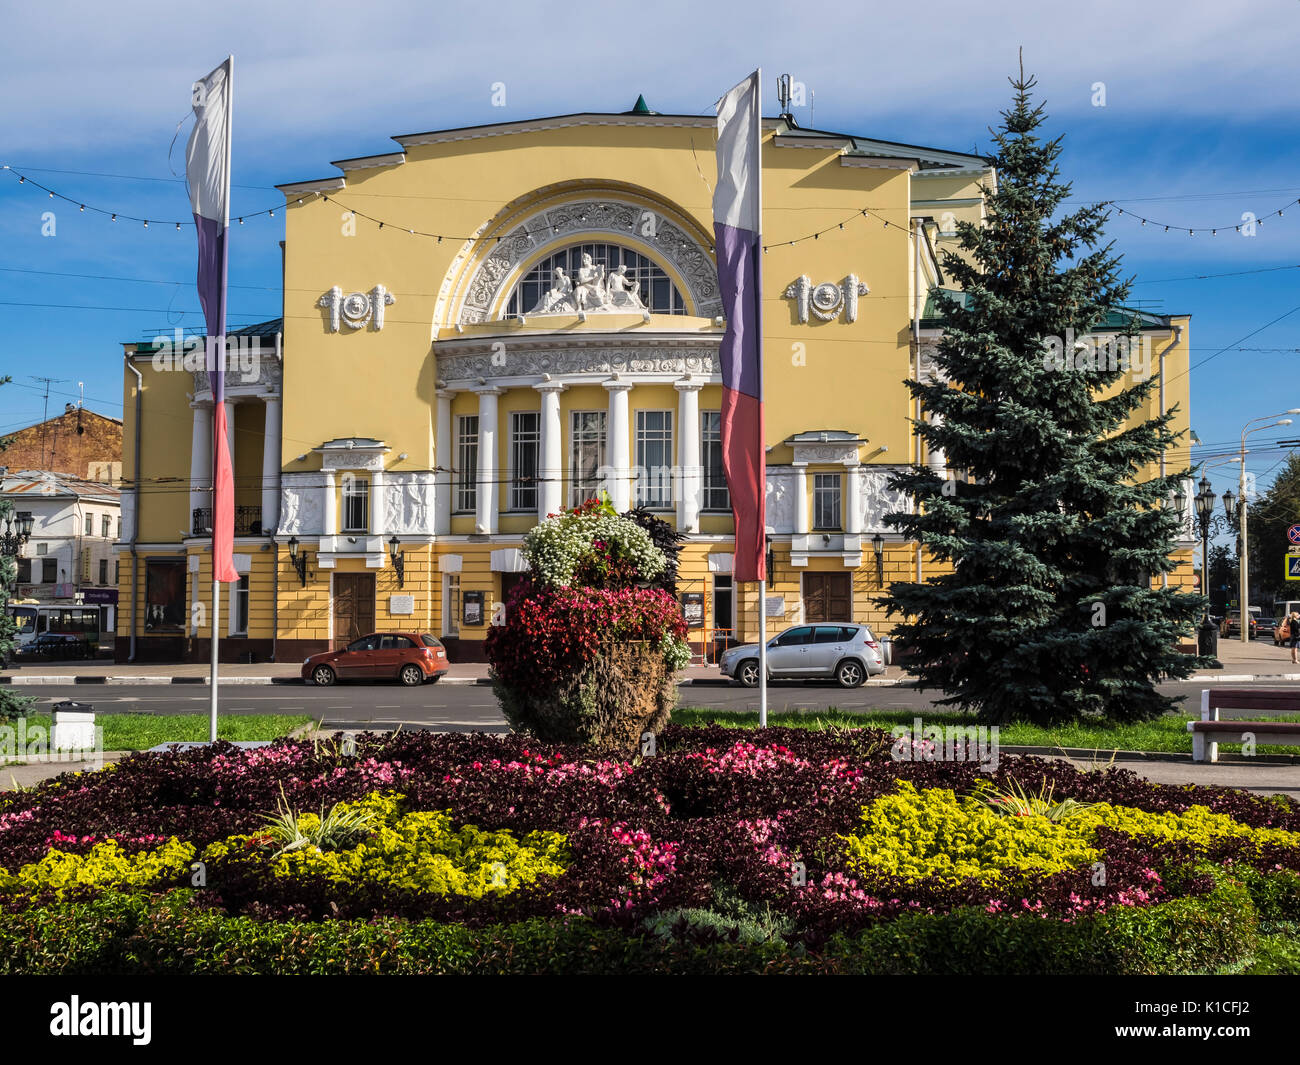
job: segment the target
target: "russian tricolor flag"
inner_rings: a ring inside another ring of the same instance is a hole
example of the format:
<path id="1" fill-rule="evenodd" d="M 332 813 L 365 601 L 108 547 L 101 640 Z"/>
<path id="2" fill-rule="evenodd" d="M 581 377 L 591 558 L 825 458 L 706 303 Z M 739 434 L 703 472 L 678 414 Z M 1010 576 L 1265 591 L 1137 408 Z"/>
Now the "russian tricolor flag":
<path id="1" fill-rule="evenodd" d="M 719 100 L 717 111 L 717 184 L 713 204 L 720 292 L 727 324 L 720 351 L 723 386 L 721 436 L 724 470 L 731 498 L 735 527 L 734 578 L 738 581 L 766 581 L 765 522 L 766 473 L 764 431 L 761 298 L 760 73 L 756 71 Z"/>
<path id="2" fill-rule="evenodd" d="M 230 184 L 233 56 L 193 86 L 192 104 L 196 122 L 187 145 L 186 171 L 198 239 L 197 287 L 206 322 L 206 362 L 213 398 L 214 456 L 212 514 L 214 581 L 233 582 L 239 579 L 233 564 L 234 491 L 229 435 L 224 402 L 224 386 Z"/>

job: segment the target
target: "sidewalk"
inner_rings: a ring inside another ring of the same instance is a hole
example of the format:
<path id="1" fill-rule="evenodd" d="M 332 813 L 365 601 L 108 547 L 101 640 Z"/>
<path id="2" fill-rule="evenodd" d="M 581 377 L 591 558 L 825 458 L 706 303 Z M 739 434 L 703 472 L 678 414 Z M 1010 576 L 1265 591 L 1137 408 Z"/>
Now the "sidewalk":
<path id="1" fill-rule="evenodd" d="M 158 684 L 208 684 L 209 667 L 206 663 L 130 664 L 99 661 L 90 662 L 22 664 L 0 671 L 0 685 L 103 684 L 145 685 Z M 1255 681 L 1300 682 L 1300 665 L 1292 665 L 1288 648 L 1274 647 L 1270 640 L 1254 640 L 1243 647 L 1239 640 L 1219 640 L 1219 657 L 1224 669 L 1200 671 L 1188 679 L 1198 683 L 1237 683 Z M 220 667 L 219 683 L 241 685 L 300 684 L 300 661 L 291 662 L 246 664 L 223 663 Z M 484 663 L 454 663 L 438 684 L 488 684 L 488 666 Z M 714 665 L 687 667 L 679 684 L 725 685 L 729 683 Z M 891 666 L 884 675 L 867 680 L 867 686 L 898 686 L 912 683 L 910 675 L 897 666 Z"/>

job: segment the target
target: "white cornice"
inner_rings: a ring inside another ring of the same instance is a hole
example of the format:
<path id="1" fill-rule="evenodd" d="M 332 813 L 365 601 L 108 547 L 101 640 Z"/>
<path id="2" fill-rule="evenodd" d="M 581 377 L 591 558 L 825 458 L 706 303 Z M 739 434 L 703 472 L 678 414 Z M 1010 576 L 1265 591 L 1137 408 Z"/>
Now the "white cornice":
<path id="1" fill-rule="evenodd" d="M 712 116 L 652 115 L 618 115 L 585 113 L 580 114 L 431 132 L 393 137 L 403 148 L 540 131 L 587 126 L 642 126 L 696 128 L 715 128 L 717 119 Z"/>
<path id="2" fill-rule="evenodd" d="M 876 168 L 906 170 L 914 173 L 919 172 L 920 164 L 918 160 L 905 158 L 875 157 L 844 155 L 840 157 L 840 165 L 847 167 Z"/>
<path id="3" fill-rule="evenodd" d="M 324 192 L 340 190 L 346 187 L 346 179 L 342 177 L 338 177 L 309 181 L 281 184 L 275 187 L 287 196 L 305 193 Z"/>
<path id="4" fill-rule="evenodd" d="M 330 164 L 344 171 L 371 169 L 402 165 L 405 161 L 405 154 L 401 152 L 383 154 L 335 161 Z"/>

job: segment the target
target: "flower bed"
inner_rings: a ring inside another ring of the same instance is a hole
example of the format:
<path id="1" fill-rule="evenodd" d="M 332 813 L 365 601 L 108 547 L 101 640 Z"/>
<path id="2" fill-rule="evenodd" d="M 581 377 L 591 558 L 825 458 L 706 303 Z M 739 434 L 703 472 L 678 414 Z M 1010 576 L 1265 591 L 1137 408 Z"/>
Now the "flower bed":
<path id="1" fill-rule="evenodd" d="M 1121 769 L 1083 773 L 1062 764 L 1008 756 L 987 776 L 973 762 L 894 762 L 889 735 L 871 729 L 822 733 L 780 728 L 743 736 L 727 729 L 667 727 L 648 759 L 607 757 L 515 736 L 405 734 L 359 738 L 355 755 L 329 744 L 288 741 L 245 752 L 229 746 L 133 757 L 97 775 L 68 775 L 31 791 L 0 796 L 0 972 L 559 972 L 1203 972 L 1243 966 L 1255 953 L 1261 926 L 1293 928 L 1300 917 L 1300 805 L 1223 789 L 1154 786 Z M 1005 796 L 1049 796 L 1050 803 L 1011 803 Z"/>

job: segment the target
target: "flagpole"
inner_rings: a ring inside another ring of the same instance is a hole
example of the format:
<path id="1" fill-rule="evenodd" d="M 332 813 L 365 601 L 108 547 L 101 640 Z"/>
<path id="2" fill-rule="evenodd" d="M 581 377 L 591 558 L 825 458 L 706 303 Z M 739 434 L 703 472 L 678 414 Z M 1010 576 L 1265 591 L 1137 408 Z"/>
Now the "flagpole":
<path id="1" fill-rule="evenodd" d="M 756 105 L 754 109 L 754 142 L 756 146 L 757 162 L 755 181 L 756 213 L 758 229 L 755 246 L 756 319 L 757 323 L 756 336 L 760 403 L 764 402 L 764 360 L 762 294 L 762 171 L 761 66 L 756 71 Z M 766 605 L 766 581 L 759 581 L 759 728 L 766 728 L 768 703 L 767 684 Z M 765 518 L 765 417 L 760 416 L 760 435 L 757 443 L 759 451 L 759 468 L 764 471 L 763 482 L 758 487 L 760 504 L 764 516 L 760 531 L 765 532 L 766 523 Z M 761 557 L 766 561 L 766 550 Z"/>
<path id="2" fill-rule="evenodd" d="M 209 742 L 216 743 L 218 729 L 220 585 L 217 563 L 217 503 L 218 479 L 217 475 L 218 449 L 230 445 L 217 434 L 218 413 L 215 407 L 218 398 L 214 388 L 213 434 L 213 488 L 211 501 L 212 525 L 211 547 L 212 584 Z M 223 383 L 226 366 L 227 269 L 228 264 L 233 108 L 233 54 L 228 57 L 225 150 L 226 154 L 223 228 L 222 232 L 221 281 L 219 300 L 219 333 L 216 350 L 216 372 Z M 226 439 L 233 439 L 233 426 L 226 426 Z M 224 403 L 224 387 L 221 399 Z"/>

